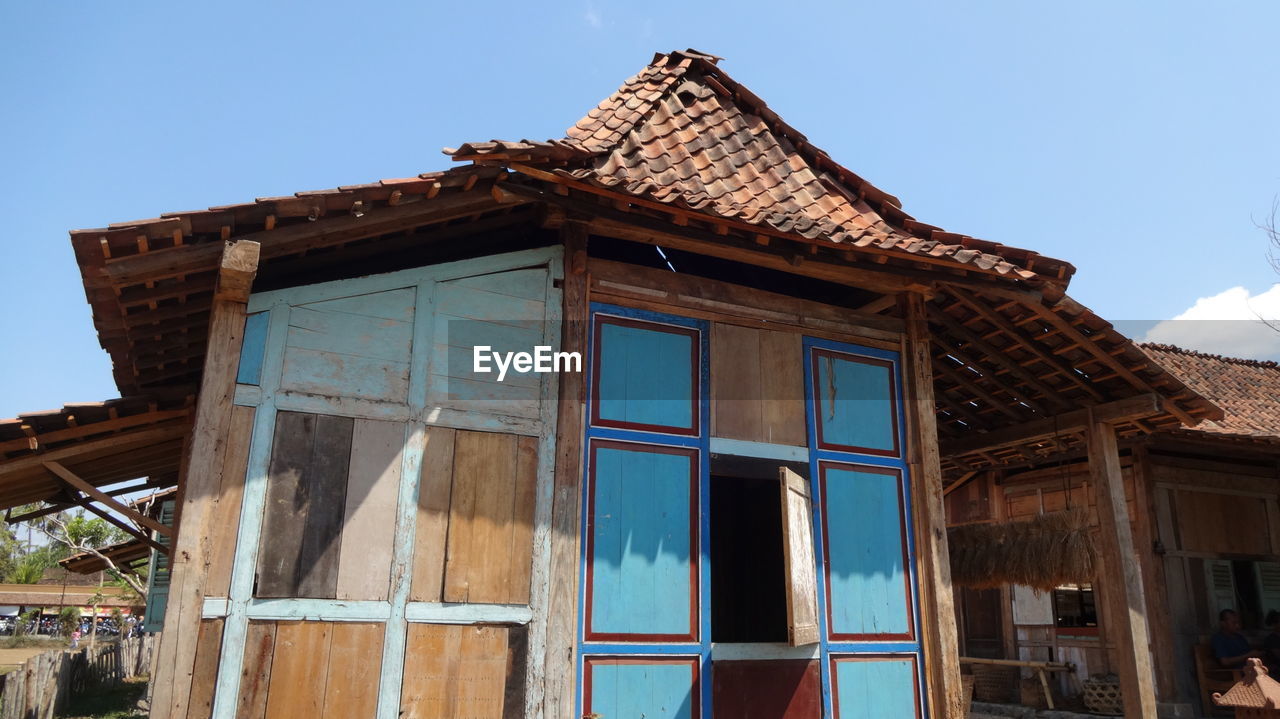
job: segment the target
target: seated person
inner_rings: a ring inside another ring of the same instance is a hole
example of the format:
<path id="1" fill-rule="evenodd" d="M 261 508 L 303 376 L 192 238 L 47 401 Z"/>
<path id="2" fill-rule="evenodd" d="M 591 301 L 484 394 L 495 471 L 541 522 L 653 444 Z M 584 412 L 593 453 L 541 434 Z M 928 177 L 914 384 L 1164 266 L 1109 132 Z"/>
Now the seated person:
<path id="1" fill-rule="evenodd" d="M 1241 626 L 1239 615 L 1233 609 L 1223 609 L 1219 615 L 1219 631 L 1214 634 L 1211 640 L 1213 652 L 1222 667 L 1233 669 L 1242 667 L 1249 658 L 1262 657 L 1264 652 L 1252 649 L 1247 638 L 1240 632 Z"/>

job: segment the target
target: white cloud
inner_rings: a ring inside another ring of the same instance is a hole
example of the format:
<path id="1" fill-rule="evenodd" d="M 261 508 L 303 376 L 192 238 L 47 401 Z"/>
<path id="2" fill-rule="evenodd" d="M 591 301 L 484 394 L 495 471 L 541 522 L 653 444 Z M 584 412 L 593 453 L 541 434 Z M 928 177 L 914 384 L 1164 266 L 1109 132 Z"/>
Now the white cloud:
<path id="1" fill-rule="evenodd" d="M 1165 343 L 1209 353 L 1255 359 L 1280 359 L 1280 283 L 1263 292 L 1253 296 L 1245 287 L 1234 287 L 1213 296 L 1200 298 L 1188 309 L 1170 320 L 1162 321 L 1148 331 L 1142 341 Z"/>
<path id="2" fill-rule="evenodd" d="M 584 20 L 592 29 L 599 29 L 603 27 L 603 18 L 599 11 L 593 3 L 588 3 L 587 8 L 584 14 Z"/>

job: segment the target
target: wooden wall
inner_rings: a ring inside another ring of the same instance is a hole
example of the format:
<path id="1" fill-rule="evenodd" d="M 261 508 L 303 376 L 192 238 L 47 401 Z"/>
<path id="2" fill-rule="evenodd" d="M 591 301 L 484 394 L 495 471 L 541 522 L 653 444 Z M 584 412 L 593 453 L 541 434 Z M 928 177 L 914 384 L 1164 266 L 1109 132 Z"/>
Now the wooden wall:
<path id="1" fill-rule="evenodd" d="M 211 543 L 214 547 L 201 625 L 187 628 L 197 646 L 187 719 L 305 715 L 320 717 L 516 717 L 538 702 L 545 642 L 550 538 L 547 530 L 555 454 L 556 384 L 553 376 L 512 373 L 503 381 L 472 370 L 471 345 L 487 344 L 497 351 L 530 351 L 537 345 L 559 346 L 559 247 L 252 295 L 230 434 Z"/>

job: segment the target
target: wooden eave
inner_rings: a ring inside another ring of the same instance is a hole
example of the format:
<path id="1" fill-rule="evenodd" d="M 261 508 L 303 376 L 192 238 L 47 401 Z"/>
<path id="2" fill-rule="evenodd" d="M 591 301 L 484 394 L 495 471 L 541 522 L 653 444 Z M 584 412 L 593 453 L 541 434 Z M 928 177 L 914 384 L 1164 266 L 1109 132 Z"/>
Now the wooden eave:
<path id="1" fill-rule="evenodd" d="M 139 540 L 134 539 L 102 548 L 98 551 L 107 557 L 118 567 L 124 569 L 132 567 L 150 558 L 151 547 Z M 59 561 L 60 566 L 71 572 L 81 574 L 91 574 L 108 569 L 106 562 L 94 554 L 86 552 L 77 554 Z"/>
<path id="2" fill-rule="evenodd" d="M 9 437 L 28 428 L 30 436 L 0 440 L 0 510 L 31 503 L 46 502 L 53 508 L 72 508 L 81 495 L 68 491 L 65 481 L 47 467 L 51 464 L 67 469 L 88 484 L 110 496 L 145 489 L 162 489 L 176 485 L 186 437 L 190 433 L 192 401 L 190 397 L 166 402 L 152 398 L 126 398 L 103 403 L 69 405 L 61 410 L 23 415 L 17 419 L 0 421 L 0 437 Z M 139 402 L 145 409 L 136 411 Z"/>

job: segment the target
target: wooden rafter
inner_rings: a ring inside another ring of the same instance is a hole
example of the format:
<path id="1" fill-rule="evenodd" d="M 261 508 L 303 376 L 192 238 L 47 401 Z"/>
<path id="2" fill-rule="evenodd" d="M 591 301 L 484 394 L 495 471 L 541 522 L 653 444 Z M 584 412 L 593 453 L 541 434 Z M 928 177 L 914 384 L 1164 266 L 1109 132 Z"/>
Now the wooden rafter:
<path id="1" fill-rule="evenodd" d="M 968 295 L 965 291 L 953 286 L 947 286 L 946 293 L 996 327 L 1000 328 L 1018 345 L 1037 357 L 1040 361 L 1060 374 L 1095 400 L 1101 402 L 1110 399 L 1080 376 L 1072 366 L 1045 347 L 1043 343 L 1029 334 L 1012 320 L 999 314 L 976 298 Z"/>
<path id="2" fill-rule="evenodd" d="M 1017 378 L 1038 392 L 1047 401 L 1061 408 L 1070 406 L 1069 402 L 1063 398 L 1058 391 L 1042 381 L 1026 368 L 1009 358 L 1006 351 L 993 345 L 984 339 L 939 308 L 931 306 L 929 314 L 931 320 L 943 325 L 951 337 L 983 353 L 983 358 L 1003 368 L 1012 376 Z"/>
<path id="3" fill-rule="evenodd" d="M 943 456 L 959 456 L 998 449 L 1015 447 L 1049 439 L 1068 434 L 1077 434 L 1085 431 L 1091 421 L 1117 423 L 1154 415 L 1161 413 L 1160 398 L 1157 394 L 1146 394 L 1069 412 L 1053 417 L 1026 422 L 1006 428 L 942 443 L 941 449 Z"/>
<path id="4" fill-rule="evenodd" d="M 69 491 L 77 491 L 82 493 L 120 514 L 126 516 L 139 524 L 167 537 L 172 537 L 173 533 L 171 528 L 121 503 L 87 482 L 58 462 L 44 462 L 45 469 L 57 476 L 67 486 Z"/>

